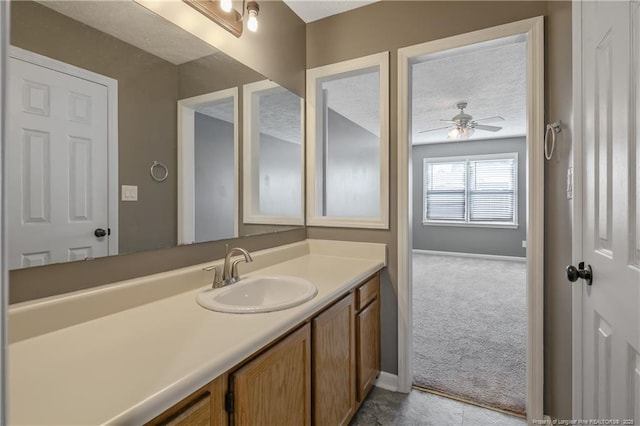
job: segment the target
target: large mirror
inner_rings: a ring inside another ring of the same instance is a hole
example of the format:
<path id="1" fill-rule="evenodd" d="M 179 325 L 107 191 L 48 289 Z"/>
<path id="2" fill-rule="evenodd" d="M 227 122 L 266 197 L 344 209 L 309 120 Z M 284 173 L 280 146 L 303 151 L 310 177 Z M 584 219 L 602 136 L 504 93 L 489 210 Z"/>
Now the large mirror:
<path id="1" fill-rule="evenodd" d="M 304 184 L 304 175 L 300 173 L 304 165 L 303 100 L 270 80 L 244 84 L 243 108 L 244 128 L 244 223 L 274 223 L 294 225 L 304 224 L 304 201 L 302 195 Z"/>
<path id="2" fill-rule="evenodd" d="M 307 141 L 308 145 L 307 166 L 307 225 L 364 228 L 389 228 L 389 172 L 388 113 L 389 91 L 388 52 L 307 70 Z"/>
<path id="3" fill-rule="evenodd" d="M 217 49 L 132 1 L 12 1 L 8 89 L 9 263 L 12 269 L 133 252 L 290 229 L 279 221 L 254 223 L 243 219 L 242 110 L 243 86 L 268 80 L 265 76 L 232 59 Z M 280 88 L 294 107 L 300 108 L 300 97 Z M 299 167 L 297 180 L 304 175 Z M 278 119 L 270 127 L 278 127 Z"/>

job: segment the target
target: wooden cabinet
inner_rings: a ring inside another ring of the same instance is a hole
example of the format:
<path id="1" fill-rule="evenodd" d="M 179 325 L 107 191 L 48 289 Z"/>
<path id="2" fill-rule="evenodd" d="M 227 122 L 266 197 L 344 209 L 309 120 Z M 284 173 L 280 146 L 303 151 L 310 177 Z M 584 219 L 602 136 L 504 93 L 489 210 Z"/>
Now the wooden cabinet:
<path id="1" fill-rule="evenodd" d="M 310 327 L 308 323 L 230 375 L 230 384 L 234 401 L 232 419 L 234 425 L 311 425 L 311 374 L 310 362 L 311 358 Z"/>
<path id="2" fill-rule="evenodd" d="M 323 311 L 308 318 L 302 326 L 247 359 L 152 420 L 146 425 L 163 426 L 191 425 L 195 426 L 216 425 L 304 425 L 331 426 L 348 424 L 374 383 L 380 371 L 380 307 L 379 274 L 376 274 Z"/>
<path id="3" fill-rule="evenodd" d="M 314 424 L 318 426 L 333 426 L 347 424 L 355 412 L 357 406 L 355 382 L 356 375 L 355 326 L 355 303 L 354 294 L 350 294 L 314 318 L 312 324 L 312 336 L 313 364 L 312 369 L 314 420 Z"/>
<path id="4" fill-rule="evenodd" d="M 228 378 L 227 374 L 223 374 L 206 386 L 195 392 L 146 424 L 148 426 L 210 426 L 228 424 L 228 417 L 224 407 L 224 395 L 226 391 Z"/>
<path id="5" fill-rule="evenodd" d="M 379 285 L 379 275 L 378 274 L 357 289 L 358 301 L 358 311 L 356 315 L 357 359 L 357 394 L 358 402 L 362 402 L 370 390 L 379 374 L 380 370 L 380 308 Z"/>

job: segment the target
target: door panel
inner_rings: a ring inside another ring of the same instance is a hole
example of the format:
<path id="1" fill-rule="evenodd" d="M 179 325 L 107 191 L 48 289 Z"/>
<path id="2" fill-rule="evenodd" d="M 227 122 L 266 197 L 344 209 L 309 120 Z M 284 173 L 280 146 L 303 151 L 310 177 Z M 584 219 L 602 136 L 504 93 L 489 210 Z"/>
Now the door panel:
<path id="1" fill-rule="evenodd" d="M 638 183 L 638 86 L 640 79 L 638 62 L 640 45 L 637 32 L 639 21 L 638 1 L 598 1 L 573 3 L 582 9 L 582 60 L 583 114 L 581 118 L 584 150 L 583 239 L 583 259 L 593 267 L 593 285 L 582 284 L 582 322 L 583 348 L 573 348 L 582 352 L 583 360 L 582 418 L 605 419 L 635 419 L 636 423 L 640 422 L 638 382 L 640 337 L 640 278 L 638 241 L 639 208 Z"/>
<path id="2" fill-rule="evenodd" d="M 106 86 L 15 58 L 9 58 L 9 116 L 10 122 L 8 151 L 9 197 L 9 265 L 11 269 L 103 256 L 109 253 L 109 237 L 97 238 L 94 234 L 95 228 L 108 228 L 108 133 L 108 96 Z"/>

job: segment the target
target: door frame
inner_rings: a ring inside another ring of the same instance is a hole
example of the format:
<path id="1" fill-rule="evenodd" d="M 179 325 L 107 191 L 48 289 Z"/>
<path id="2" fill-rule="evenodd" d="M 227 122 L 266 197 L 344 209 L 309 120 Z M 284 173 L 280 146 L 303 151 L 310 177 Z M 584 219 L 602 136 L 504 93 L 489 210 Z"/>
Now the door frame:
<path id="1" fill-rule="evenodd" d="M 7 195 L 6 148 L 5 144 L 8 139 L 8 134 L 6 127 L 6 90 L 9 35 L 7 29 L 9 25 L 9 15 L 10 5 L 6 2 L 0 2 L 0 133 L 1 137 L 0 144 L 0 424 L 8 424 L 7 406 L 8 402 L 8 382 L 7 378 L 8 374 L 7 350 L 8 346 L 8 252 L 6 229 L 7 225 Z"/>
<path id="2" fill-rule="evenodd" d="M 215 101 L 232 98 L 234 102 L 234 187 L 234 237 L 238 237 L 239 233 L 239 133 L 239 121 L 238 87 L 213 92 L 179 100 L 177 104 L 177 117 L 178 175 L 178 244 L 195 244 L 195 172 L 194 167 L 195 145 L 195 111 L 197 107 Z"/>
<path id="3" fill-rule="evenodd" d="M 61 61 L 11 45 L 8 50 L 8 57 L 27 62 L 45 68 L 98 84 L 106 87 L 107 91 L 107 174 L 108 198 L 107 227 L 112 231 L 108 238 L 108 255 L 119 255 L 119 218 L 118 214 L 119 206 L 118 145 L 118 81 L 114 79 Z"/>
<path id="4" fill-rule="evenodd" d="M 410 264 L 412 247 L 412 230 L 410 206 L 411 189 L 409 175 L 411 171 L 411 149 L 409 145 L 409 99 L 410 89 L 409 72 L 411 59 L 418 56 L 500 38 L 523 34 L 527 34 L 527 173 L 526 177 L 528 202 L 527 207 L 527 339 L 526 408 L 528 420 L 543 419 L 543 384 L 544 374 L 543 365 L 544 357 L 543 340 L 544 228 L 544 162 L 543 141 L 544 119 L 544 17 L 541 16 L 398 49 L 398 277 L 398 391 L 409 392 L 413 383 L 412 360 L 412 269 Z"/>
<path id="5" fill-rule="evenodd" d="M 572 0 L 572 100 L 573 108 L 572 127 L 573 139 L 572 150 L 570 159 L 573 170 L 573 194 L 571 220 L 572 224 L 572 264 L 577 265 L 583 258 L 582 244 L 583 208 L 583 163 L 582 126 L 582 21 L 582 1 Z M 572 284 L 572 418 L 582 418 L 583 407 L 582 402 L 582 369 L 583 363 L 582 350 L 582 292 L 584 284 L 579 280 Z"/>

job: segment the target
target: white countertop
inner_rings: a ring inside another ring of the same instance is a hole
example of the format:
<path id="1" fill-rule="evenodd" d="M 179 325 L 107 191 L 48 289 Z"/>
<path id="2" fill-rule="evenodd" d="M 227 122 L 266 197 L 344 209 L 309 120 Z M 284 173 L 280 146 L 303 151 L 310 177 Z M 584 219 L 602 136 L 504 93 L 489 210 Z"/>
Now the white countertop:
<path id="1" fill-rule="evenodd" d="M 356 258 L 314 253 L 307 254 L 254 271 L 247 275 L 292 275 L 308 279 L 318 287 L 318 293 L 315 298 L 297 307 L 277 312 L 254 314 L 228 314 L 209 311 L 197 305 L 195 296 L 202 288 L 196 289 L 13 343 L 9 347 L 9 422 L 18 425 L 49 425 L 140 424 L 151 419 L 300 323 L 370 275 L 385 266 L 384 257 Z"/>

